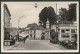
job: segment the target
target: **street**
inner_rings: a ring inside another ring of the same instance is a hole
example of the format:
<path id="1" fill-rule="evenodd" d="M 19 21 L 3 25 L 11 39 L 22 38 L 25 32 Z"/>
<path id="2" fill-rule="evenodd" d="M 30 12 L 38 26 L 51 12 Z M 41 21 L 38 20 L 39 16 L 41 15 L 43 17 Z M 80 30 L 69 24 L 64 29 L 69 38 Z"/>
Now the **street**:
<path id="1" fill-rule="evenodd" d="M 10 49 L 8 50 L 68 50 L 66 49 L 62 46 L 58 44 L 53 44 L 48 41 L 50 40 L 26 40 L 24 44 L 24 42 L 21 42 L 17 45 Z"/>

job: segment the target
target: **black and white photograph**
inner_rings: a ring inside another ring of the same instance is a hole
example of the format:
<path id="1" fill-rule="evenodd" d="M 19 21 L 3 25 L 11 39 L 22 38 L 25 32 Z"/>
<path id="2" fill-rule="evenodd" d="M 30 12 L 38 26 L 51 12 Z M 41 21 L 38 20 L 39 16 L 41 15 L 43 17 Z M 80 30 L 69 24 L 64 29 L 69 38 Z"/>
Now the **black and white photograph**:
<path id="1" fill-rule="evenodd" d="M 23 52 L 79 52 L 79 2 L 77 1 L 56 1 L 58 2 L 54 1 L 32 1 L 34 2 L 29 1 L 21 2 L 17 1 L 19 2 L 13 1 L 15 2 L 2 1 L 1 4 L 1 52 L 20 52 L 18 53 Z"/>

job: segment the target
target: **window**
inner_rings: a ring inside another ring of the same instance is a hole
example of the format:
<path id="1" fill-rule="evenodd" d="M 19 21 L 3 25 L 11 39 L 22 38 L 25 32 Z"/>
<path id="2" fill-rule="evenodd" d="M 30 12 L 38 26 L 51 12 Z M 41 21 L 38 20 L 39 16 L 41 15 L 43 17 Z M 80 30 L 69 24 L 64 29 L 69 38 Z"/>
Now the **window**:
<path id="1" fill-rule="evenodd" d="M 66 29 L 65 33 L 69 33 L 70 30 L 68 29 Z"/>
<path id="2" fill-rule="evenodd" d="M 77 34 L 71 34 L 72 37 L 76 38 L 77 36 Z"/>
<path id="3" fill-rule="evenodd" d="M 62 34 L 62 37 L 67 37 L 68 39 L 69 35 L 70 34 Z"/>
<path id="4" fill-rule="evenodd" d="M 73 29 L 72 28 L 71 33 L 75 33 L 75 29 Z"/>
<path id="5" fill-rule="evenodd" d="M 66 31 L 71 31 L 68 29 L 66 29 Z"/>
<path id="6" fill-rule="evenodd" d="M 59 27 L 58 30 L 59 31 L 60 31 Z"/>
<path id="7" fill-rule="evenodd" d="M 61 37 L 70 37 L 68 36 L 64 35 Z"/>
<path id="8" fill-rule="evenodd" d="M 65 33 L 65 30 L 61 30 L 61 33 Z"/>

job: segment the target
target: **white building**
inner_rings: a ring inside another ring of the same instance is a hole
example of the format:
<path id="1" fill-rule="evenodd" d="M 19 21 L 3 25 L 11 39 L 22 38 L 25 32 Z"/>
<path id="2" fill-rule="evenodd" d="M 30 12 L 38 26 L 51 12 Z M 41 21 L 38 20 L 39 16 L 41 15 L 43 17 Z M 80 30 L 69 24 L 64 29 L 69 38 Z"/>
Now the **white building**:
<path id="1" fill-rule="evenodd" d="M 36 24 L 37 23 L 31 23 L 33 24 L 29 24 L 27 27 L 27 28 L 31 28 L 25 31 L 29 33 L 27 34 L 29 34 L 31 38 L 36 39 L 41 39 L 42 30 L 43 32 L 44 28 L 43 27 Z"/>
<path id="2" fill-rule="evenodd" d="M 4 4 L 3 8 L 4 7 L 3 9 L 5 10 L 3 11 L 4 13 L 3 17 L 4 15 L 4 38 L 5 40 L 9 40 L 10 38 L 10 30 L 9 32 L 10 28 L 10 25 L 11 15 L 8 8 L 7 4 Z"/>
<path id="3" fill-rule="evenodd" d="M 77 25 L 71 24 L 60 24 L 59 27 L 59 32 L 58 37 L 59 41 L 69 40 L 70 41 L 76 41 L 77 39 Z"/>
<path id="4" fill-rule="evenodd" d="M 42 26 L 39 26 L 35 28 L 29 30 L 29 34 L 33 36 L 30 36 L 35 39 L 41 39 L 41 35 L 44 29 Z"/>

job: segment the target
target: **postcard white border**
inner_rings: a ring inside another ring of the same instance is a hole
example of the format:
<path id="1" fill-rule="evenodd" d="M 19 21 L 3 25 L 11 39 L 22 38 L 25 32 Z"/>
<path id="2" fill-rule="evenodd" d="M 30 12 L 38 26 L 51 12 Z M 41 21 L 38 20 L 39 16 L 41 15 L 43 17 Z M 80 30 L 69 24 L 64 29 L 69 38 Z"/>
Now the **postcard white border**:
<path id="1" fill-rule="evenodd" d="M 4 29 L 3 28 L 5 27 L 3 26 L 4 25 L 4 17 L 3 17 L 4 12 L 2 10 L 5 10 L 3 9 L 3 5 L 2 4 L 4 4 L 4 2 L 1 2 L 1 52 L 4 52 L 4 53 L 12 53 L 15 52 L 15 53 L 20 53 L 20 52 L 23 52 L 23 53 L 34 53 L 35 52 L 35 53 L 39 53 L 42 52 L 42 53 L 53 53 L 56 52 L 56 53 L 60 53 L 60 52 L 62 53 L 62 52 L 67 52 L 68 54 L 69 52 L 79 52 L 79 2 L 78 1 L 56 1 L 58 3 L 58 2 L 72 2 L 72 3 L 77 3 L 77 23 L 78 23 L 77 28 L 78 30 L 77 29 L 78 37 L 77 37 L 78 39 L 77 40 L 78 41 L 78 46 L 77 47 L 78 49 L 77 50 L 5 50 L 3 49 L 3 42 L 4 41 L 3 38 L 4 38 Z M 42 2 L 48 2 L 48 1 L 42 1 Z M 51 1 L 51 2 L 55 2 L 55 1 Z M 38 0 L 37 2 L 39 2 Z M 27 1 L 26 2 L 27 2 Z M 28 2 L 29 2 L 29 1 Z M 31 1 L 30 1 L 31 2 Z M 50 2 L 50 1 L 49 1 Z"/>

